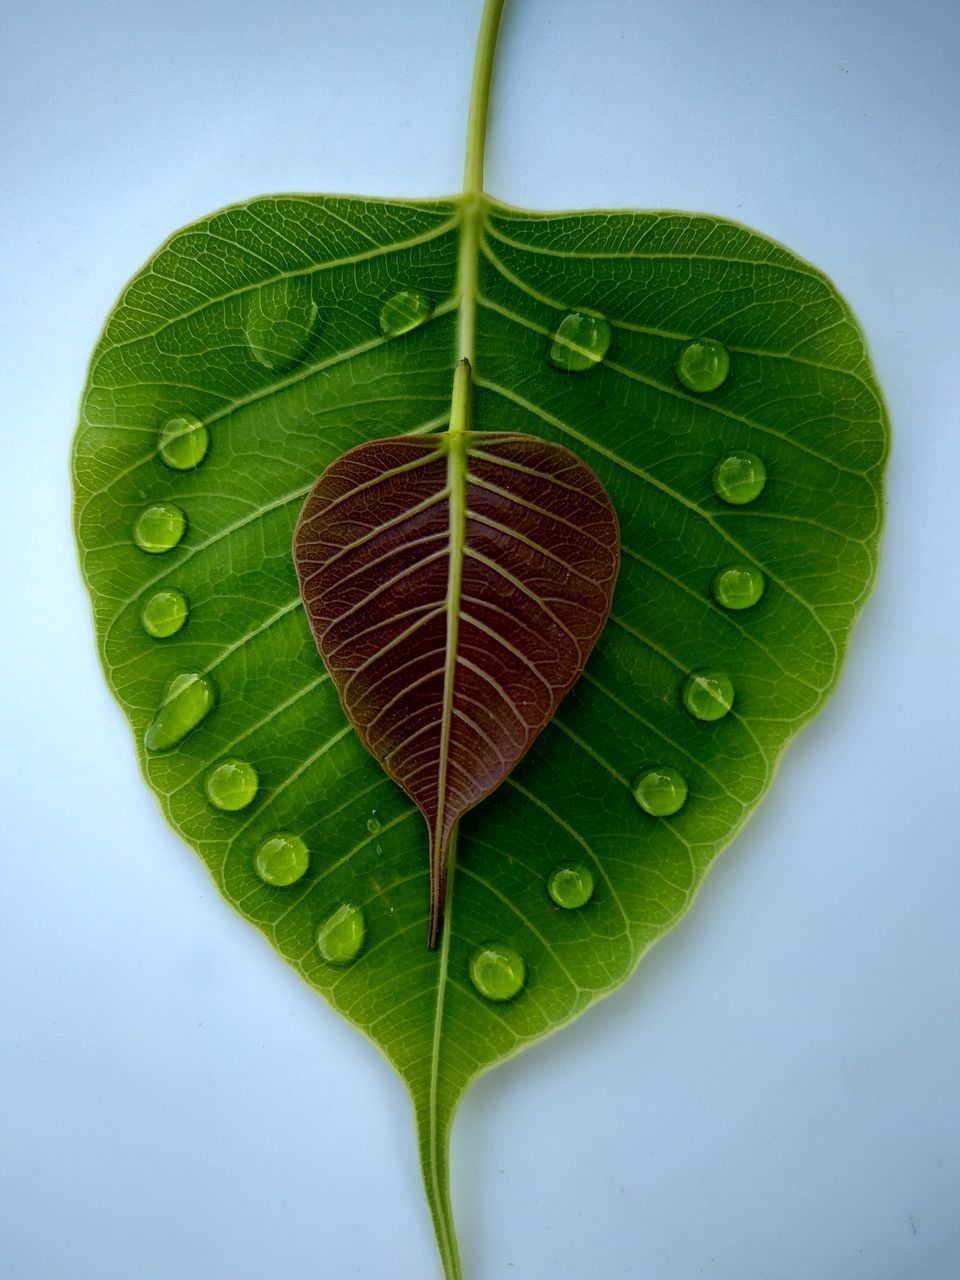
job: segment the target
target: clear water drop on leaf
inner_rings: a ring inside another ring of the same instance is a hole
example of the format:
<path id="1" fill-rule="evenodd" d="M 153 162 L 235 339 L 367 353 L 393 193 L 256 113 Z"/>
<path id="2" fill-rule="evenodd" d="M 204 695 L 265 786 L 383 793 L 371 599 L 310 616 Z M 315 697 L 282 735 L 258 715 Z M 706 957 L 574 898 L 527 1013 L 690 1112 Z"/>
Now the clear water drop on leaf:
<path id="1" fill-rule="evenodd" d="M 349 963 L 357 957 L 363 946 L 366 935 L 366 924 L 363 911 L 359 906 L 349 903 L 343 903 L 317 928 L 316 945 L 322 959 L 330 964 L 340 965 Z"/>
<path id="2" fill-rule="evenodd" d="M 210 677 L 194 672 L 185 672 L 173 676 L 166 686 L 161 704 L 145 733 L 144 742 L 147 749 L 154 752 L 161 752 L 169 750 L 176 746 L 210 714 L 216 704 L 216 689 Z"/>
<path id="3" fill-rule="evenodd" d="M 420 293 L 409 291 L 400 291 L 385 302 L 380 312 L 379 323 L 382 334 L 386 336 L 398 336 L 420 326 L 429 318 L 433 311 L 433 304 L 429 299 Z"/>
<path id="4" fill-rule="evenodd" d="M 632 790 L 638 804 L 646 813 L 656 817 L 669 816 L 678 812 L 686 802 L 688 794 L 688 787 L 685 779 L 674 767 L 659 765 L 645 770 L 635 779 Z"/>
<path id="5" fill-rule="evenodd" d="M 311 279 L 300 276 L 274 281 L 262 286 L 252 294 L 247 302 L 244 333 L 252 355 L 257 362 L 272 371 L 286 368 L 300 360 L 311 344 L 318 327 L 318 310 L 314 300 Z"/>
<path id="6" fill-rule="evenodd" d="M 755 500 L 764 489 L 767 477 L 765 464 L 756 454 L 744 450 L 727 454 L 717 462 L 712 473 L 713 490 L 721 500 L 732 505 L 745 505 Z"/>
<path id="7" fill-rule="evenodd" d="M 732 681 L 726 673 L 719 671 L 698 671 L 690 674 L 684 682 L 682 688 L 682 701 L 687 711 L 698 720 L 710 722 L 721 719 L 728 714 L 734 704 L 735 692 Z"/>
<path id="8" fill-rule="evenodd" d="M 731 610 L 742 610 L 752 607 L 761 599 L 765 589 L 765 580 L 761 571 L 752 565 L 743 563 L 729 565 L 719 570 L 713 578 L 711 587 L 715 600 L 724 607 Z"/>
<path id="9" fill-rule="evenodd" d="M 513 948 L 505 944 L 497 943 L 479 947 L 472 954 L 469 965 L 470 978 L 476 990 L 487 999 L 497 1002 L 505 1002 L 514 999 L 522 989 L 526 979 L 526 965 L 521 955 Z"/>
<path id="10" fill-rule="evenodd" d="M 690 341 L 683 346 L 677 359 L 676 372 L 681 383 L 689 389 L 701 393 L 712 391 L 720 387 L 727 378 L 730 367 L 730 358 L 727 349 L 719 342 L 713 339 L 705 338 Z"/>
<path id="11" fill-rule="evenodd" d="M 556 331 L 549 352 L 549 360 L 556 368 L 569 372 L 582 372 L 592 368 L 603 359 L 610 347 L 612 335 L 610 326 L 605 319 L 581 313 L 570 313 L 564 317 Z"/>
<path id="12" fill-rule="evenodd" d="M 168 638 L 181 630 L 189 616 L 189 603 L 186 596 L 180 590 L 169 588 L 160 590 L 151 595 L 143 606 L 140 617 L 142 627 L 147 634 L 156 639 Z"/>
<path id="13" fill-rule="evenodd" d="M 550 873 L 547 885 L 549 896 L 557 906 L 567 910 L 575 910 L 585 905 L 592 897 L 594 890 L 594 877 L 590 869 L 581 863 L 560 865 Z"/>
<path id="14" fill-rule="evenodd" d="M 207 775 L 205 781 L 205 790 L 210 803 L 219 809 L 226 811 L 236 811 L 245 808 L 255 799 L 259 786 L 259 778 L 253 765 L 241 759 L 227 759 L 216 765 Z"/>
<path id="15" fill-rule="evenodd" d="M 371 814 L 366 823 L 367 829 L 371 835 L 375 835 L 379 833 L 382 825 L 376 815 L 378 810 L 374 809 Z"/>
<path id="16" fill-rule="evenodd" d="M 286 887 L 300 880 L 306 872 L 310 863 L 309 850 L 301 837 L 288 833 L 275 833 L 265 839 L 259 846 L 254 857 L 254 868 L 257 874 L 265 883 L 279 887 Z"/>
<path id="17" fill-rule="evenodd" d="M 162 426 L 158 435 L 157 448 L 162 461 L 170 468 L 176 470 L 190 470 L 196 468 L 204 459 L 209 448 L 210 436 L 208 428 L 198 419 L 183 414 L 170 419 Z"/>
<path id="18" fill-rule="evenodd" d="M 142 550 L 151 554 L 160 554 L 168 551 L 177 546 L 186 531 L 187 523 L 186 516 L 180 508 L 170 503 L 156 503 L 145 508 L 138 516 L 134 524 L 132 533 L 135 544 Z"/>

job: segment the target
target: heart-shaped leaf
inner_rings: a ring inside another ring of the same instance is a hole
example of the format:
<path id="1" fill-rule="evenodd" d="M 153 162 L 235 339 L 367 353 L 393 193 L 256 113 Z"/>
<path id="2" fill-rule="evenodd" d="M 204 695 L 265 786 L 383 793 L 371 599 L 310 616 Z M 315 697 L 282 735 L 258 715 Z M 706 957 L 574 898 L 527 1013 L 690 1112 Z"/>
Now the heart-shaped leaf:
<path id="1" fill-rule="evenodd" d="M 499 0 L 488 0 L 478 61 L 465 196 L 430 203 L 298 195 L 257 199 L 210 216 L 175 235 L 125 289 L 94 351 L 74 453 L 77 534 L 107 680 L 132 724 L 143 769 L 171 824 L 203 858 L 224 895 L 318 991 L 381 1046 L 410 1089 L 416 1111 L 424 1176 L 447 1276 L 460 1276 L 447 1188 L 448 1127 L 458 1101 L 477 1074 L 558 1028 L 629 977 L 642 953 L 685 913 L 707 869 L 765 792 L 785 743 L 816 712 L 835 682 L 852 625 L 874 577 L 886 415 L 859 329 L 843 300 L 820 273 L 760 234 L 714 217 L 657 213 L 525 213 L 480 195 L 483 119 Z M 610 620 L 580 680 L 507 781 L 463 820 L 439 950 L 424 946 L 430 904 L 428 838 L 417 809 L 361 745 L 315 648 L 289 549 L 301 506 L 318 478 L 344 451 L 384 437 L 446 436 L 463 359 L 474 369 L 470 439 L 492 442 L 512 432 L 569 449 L 596 471 L 620 518 L 623 562 Z"/>
<path id="2" fill-rule="evenodd" d="M 294 536 L 294 553 L 308 617 L 347 714 L 368 749 L 419 807 L 427 822 L 431 868 L 429 946 L 436 946 L 442 915 L 448 844 L 461 817 L 495 789 L 530 747 L 582 670 L 609 614 L 619 561 L 619 529 L 609 500 L 591 471 L 566 449 L 531 437 L 460 431 L 436 438 L 380 440 L 355 448 L 331 465 L 312 489 Z M 464 419 L 469 401 L 469 364 L 460 363 L 452 398 Z"/>

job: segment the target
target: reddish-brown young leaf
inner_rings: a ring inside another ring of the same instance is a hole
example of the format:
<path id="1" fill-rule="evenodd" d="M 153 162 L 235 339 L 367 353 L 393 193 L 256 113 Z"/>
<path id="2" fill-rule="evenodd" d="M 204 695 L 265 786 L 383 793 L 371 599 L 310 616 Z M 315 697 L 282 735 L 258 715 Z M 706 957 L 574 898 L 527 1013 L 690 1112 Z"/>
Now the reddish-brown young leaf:
<path id="1" fill-rule="evenodd" d="M 608 616 L 619 563 L 619 530 L 613 507 L 595 474 L 569 450 L 522 434 L 466 433 L 383 439 L 347 451 L 324 472 L 308 496 L 294 535 L 294 556 L 306 611 L 322 658 L 336 684 L 344 710 L 369 751 L 421 809 L 429 830 L 431 899 L 428 943 L 435 947 L 442 917 L 448 844 L 460 818 L 501 783 L 546 725 L 581 672 Z"/>

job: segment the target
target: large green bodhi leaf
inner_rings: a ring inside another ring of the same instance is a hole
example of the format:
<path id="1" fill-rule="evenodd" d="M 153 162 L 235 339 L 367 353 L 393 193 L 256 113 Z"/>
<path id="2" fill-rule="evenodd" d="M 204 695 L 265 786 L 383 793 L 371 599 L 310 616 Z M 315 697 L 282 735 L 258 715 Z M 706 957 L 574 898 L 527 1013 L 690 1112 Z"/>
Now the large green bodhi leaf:
<path id="1" fill-rule="evenodd" d="M 779 245 L 723 219 L 683 214 L 604 212 L 541 214 L 512 210 L 479 193 L 486 91 L 498 3 L 486 8 L 464 197 L 428 203 L 296 195 L 258 199 L 220 212 L 177 233 L 125 290 L 94 352 L 75 446 L 76 526 L 106 677 L 131 722 L 144 772 L 172 825 L 201 855 L 222 892 L 314 988 L 378 1043 L 408 1085 L 415 1107 L 424 1175 L 446 1275 L 460 1276 L 446 1180 L 448 1135 L 456 1104 L 476 1075 L 559 1027 L 626 980 L 645 950 L 683 916 L 707 869 L 763 795 L 785 743 L 816 711 L 835 682 L 851 628 L 874 575 L 886 417 L 859 328 L 829 280 Z M 425 947 L 429 904 L 427 834 L 420 813 L 360 744 L 317 653 L 299 596 L 290 545 L 302 503 L 317 478 L 342 452 L 380 437 L 446 432 L 460 358 L 474 368 L 470 432 L 517 432 L 568 447 L 597 473 L 617 509 L 623 561 L 610 620 L 579 682 L 507 782 L 462 821 L 439 950 Z"/>

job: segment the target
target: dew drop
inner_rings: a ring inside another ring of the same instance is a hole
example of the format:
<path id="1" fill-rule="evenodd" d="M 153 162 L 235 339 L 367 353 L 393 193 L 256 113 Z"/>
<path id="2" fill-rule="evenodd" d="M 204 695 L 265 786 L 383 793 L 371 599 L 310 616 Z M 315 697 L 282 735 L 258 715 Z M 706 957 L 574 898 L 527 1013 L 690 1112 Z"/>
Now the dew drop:
<path id="1" fill-rule="evenodd" d="M 366 823 L 368 832 L 373 836 L 377 835 L 381 830 L 382 825 L 376 815 L 378 810 L 374 809 L 371 814 Z"/>
<path id="2" fill-rule="evenodd" d="M 735 695 L 733 683 L 726 673 L 718 671 L 701 671 L 691 673 L 684 682 L 682 688 L 682 701 L 687 711 L 699 721 L 716 721 L 727 715 L 733 706 Z"/>
<path id="3" fill-rule="evenodd" d="M 170 750 L 180 742 L 208 716 L 215 706 L 216 698 L 215 688 L 210 678 L 194 672 L 176 674 L 167 684 L 161 704 L 145 733 L 144 744 L 148 750 L 158 752 Z"/>
<path id="4" fill-rule="evenodd" d="M 205 781 L 205 790 L 210 803 L 219 809 L 226 811 L 236 811 L 247 807 L 255 798 L 259 785 L 259 778 L 253 765 L 241 759 L 227 759 L 216 765 L 207 775 Z"/>
<path id="5" fill-rule="evenodd" d="M 431 301 L 420 293 L 409 291 L 400 291 L 385 302 L 380 312 L 379 323 L 382 334 L 386 336 L 398 336 L 422 325 L 430 316 L 434 309 Z"/>
<path id="6" fill-rule="evenodd" d="M 147 507 L 140 513 L 133 525 L 133 540 L 140 549 L 151 554 L 158 554 L 171 550 L 180 542 L 186 530 L 187 522 L 186 517 L 181 509 L 170 503 L 158 503 Z"/>
<path id="7" fill-rule="evenodd" d="M 605 319 L 581 313 L 570 313 L 564 317 L 556 331 L 549 352 L 549 360 L 556 368 L 570 372 L 581 372 L 592 368 L 602 360 L 610 347 L 612 335 L 610 326 Z"/>
<path id="8" fill-rule="evenodd" d="M 317 328 L 318 310 L 314 301 L 311 280 L 302 276 L 288 278 L 267 283 L 251 294 L 246 307 L 244 334 L 254 359 L 269 370 L 282 369 L 298 361 L 306 352 Z"/>
<path id="9" fill-rule="evenodd" d="M 738 451 L 725 456 L 717 462 L 712 473 L 712 484 L 717 497 L 731 505 L 743 505 L 754 501 L 764 489 L 767 477 L 764 463 L 758 456 L 748 451 Z"/>
<path id="10" fill-rule="evenodd" d="M 209 448 L 210 436 L 207 427 L 200 421 L 193 417 L 181 415 L 169 419 L 162 427 L 158 435 L 157 447 L 160 457 L 167 466 L 175 470 L 190 470 L 196 468 L 203 460 Z"/>
<path id="11" fill-rule="evenodd" d="M 469 965 L 470 978 L 477 991 L 484 997 L 493 1001 L 502 1002 L 513 1000 L 522 989 L 526 976 L 525 962 L 518 952 L 511 947 L 497 943 L 478 948 L 471 957 Z"/>
<path id="12" fill-rule="evenodd" d="M 688 786 L 683 776 L 675 768 L 660 765 L 647 769 L 636 778 L 632 788 L 634 797 L 641 808 L 647 813 L 653 816 L 669 816 L 678 812 L 686 802 L 688 794 Z"/>
<path id="13" fill-rule="evenodd" d="M 254 858 L 254 868 L 257 874 L 264 882 L 273 886 L 286 887 L 301 879 L 309 867 L 310 857 L 306 844 L 299 836 L 287 833 L 275 833 L 264 840 L 257 849 Z"/>
<path id="14" fill-rule="evenodd" d="M 552 871 L 548 879 L 548 893 L 555 904 L 563 909 L 574 910 L 584 906 L 592 897 L 594 890 L 594 878 L 590 869 L 584 865 L 575 863 L 560 865 Z"/>
<path id="15" fill-rule="evenodd" d="M 712 582 L 712 592 L 717 602 L 727 609 L 742 610 L 752 607 L 761 599 L 765 589 L 765 581 L 762 572 L 754 566 L 746 563 L 738 563 L 729 565 L 719 570 L 715 575 Z"/>
<path id="16" fill-rule="evenodd" d="M 189 603 L 186 596 L 178 589 L 163 589 L 150 596 L 143 606 L 141 613 L 141 624 L 145 632 L 153 638 L 161 639 L 170 637 L 180 631 L 187 621 L 189 614 Z"/>
<path id="17" fill-rule="evenodd" d="M 677 360 L 676 370 L 678 378 L 683 385 L 696 392 L 707 392 L 715 390 L 727 379 L 730 367 L 730 358 L 727 349 L 715 339 L 704 338 L 690 341 L 682 347 Z"/>
<path id="18" fill-rule="evenodd" d="M 361 951 L 366 937 L 366 924 L 362 908 L 350 903 L 343 903 L 317 928 L 316 945 L 321 957 L 329 964 L 342 965 L 352 962 Z"/>

